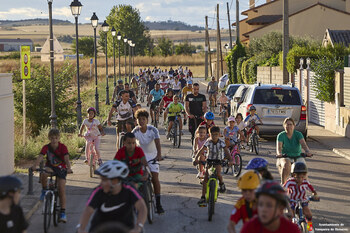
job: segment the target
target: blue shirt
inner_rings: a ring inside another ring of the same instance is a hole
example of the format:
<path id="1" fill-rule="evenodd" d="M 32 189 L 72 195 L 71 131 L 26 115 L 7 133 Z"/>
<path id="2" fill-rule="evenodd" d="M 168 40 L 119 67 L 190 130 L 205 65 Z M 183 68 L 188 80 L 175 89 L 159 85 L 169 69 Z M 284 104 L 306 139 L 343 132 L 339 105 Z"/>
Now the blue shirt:
<path id="1" fill-rule="evenodd" d="M 153 96 L 152 101 L 153 102 L 160 100 L 161 100 L 162 96 L 164 95 L 164 91 L 161 89 L 160 88 L 157 92 L 154 88 L 153 90 L 151 90 L 150 94 Z"/>

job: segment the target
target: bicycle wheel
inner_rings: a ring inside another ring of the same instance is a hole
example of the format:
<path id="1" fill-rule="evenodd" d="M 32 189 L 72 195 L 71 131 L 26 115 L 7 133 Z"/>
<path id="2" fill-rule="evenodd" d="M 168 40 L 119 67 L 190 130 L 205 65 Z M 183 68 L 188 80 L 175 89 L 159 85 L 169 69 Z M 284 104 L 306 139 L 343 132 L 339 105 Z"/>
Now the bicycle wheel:
<path id="1" fill-rule="evenodd" d="M 177 134 L 178 138 L 177 143 L 177 147 L 180 148 L 181 142 L 181 132 L 180 127 L 176 127 L 178 128 L 178 136 Z M 179 126 L 179 122 L 177 125 Z"/>
<path id="2" fill-rule="evenodd" d="M 215 201 L 215 190 L 216 186 L 215 182 L 216 182 L 215 180 L 211 180 L 209 186 L 209 192 L 208 209 L 208 221 L 211 221 L 212 219 L 213 213 L 214 215 Z"/>
<path id="3" fill-rule="evenodd" d="M 258 138 L 256 134 L 254 134 L 253 137 L 253 143 L 255 152 L 258 156 L 259 152 L 259 143 Z"/>
<path id="4" fill-rule="evenodd" d="M 251 152 L 254 152 L 254 147 L 253 142 L 254 144 L 253 139 L 253 135 L 251 135 L 249 139 L 249 145 L 250 143 L 249 147 L 249 151 Z"/>
<path id="5" fill-rule="evenodd" d="M 222 165 L 222 169 L 225 174 L 227 174 L 229 170 L 229 168 L 227 160 L 225 160 Z"/>
<path id="6" fill-rule="evenodd" d="M 94 157 L 94 152 L 92 152 L 92 148 L 93 149 L 92 147 L 90 150 L 90 163 L 89 161 L 90 169 L 90 177 L 92 178 L 94 174 L 94 169 L 95 171 L 94 166 L 94 159 L 95 155 Z M 91 147 L 91 145 L 89 146 Z"/>
<path id="7" fill-rule="evenodd" d="M 45 196 L 44 205 L 44 232 L 47 233 L 49 232 L 49 228 L 51 223 L 51 217 L 52 213 L 51 210 L 52 198 L 52 194 L 51 192 L 47 192 Z"/>
<path id="8" fill-rule="evenodd" d="M 156 129 L 158 125 L 157 116 L 157 112 L 158 111 L 154 110 L 154 126 Z"/>
<path id="9" fill-rule="evenodd" d="M 124 141 L 124 136 L 123 134 L 120 138 L 119 145 L 119 149 L 123 147 Z"/>
<path id="10" fill-rule="evenodd" d="M 173 146 L 176 147 L 177 145 L 177 129 L 178 127 L 176 122 L 174 120 L 173 127 Z"/>
<path id="11" fill-rule="evenodd" d="M 147 182 L 148 198 L 148 214 L 147 216 L 149 224 L 152 224 L 153 222 L 155 210 L 154 197 L 152 186 L 151 181 Z"/>
<path id="12" fill-rule="evenodd" d="M 238 177 L 240 175 L 242 168 L 242 159 L 240 154 L 235 154 L 234 159 L 235 163 L 232 167 L 232 174 L 234 177 Z"/>
<path id="13" fill-rule="evenodd" d="M 58 225 L 59 213 L 60 210 L 58 204 L 58 193 L 56 193 L 54 198 L 54 202 L 53 217 L 53 223 L 55 227 Z"/>

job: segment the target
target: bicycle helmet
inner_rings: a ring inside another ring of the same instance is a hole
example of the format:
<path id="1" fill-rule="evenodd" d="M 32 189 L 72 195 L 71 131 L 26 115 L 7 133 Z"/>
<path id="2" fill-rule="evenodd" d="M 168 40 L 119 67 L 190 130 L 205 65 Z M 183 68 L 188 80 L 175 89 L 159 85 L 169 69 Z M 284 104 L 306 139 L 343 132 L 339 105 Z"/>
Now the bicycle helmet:
<path id="1" fill-rule="evenodd" d="M 188 84 L 192 84 L 194 83 L 190 80 L 186 83 Z"/>
<path id="2" fill-rule="evenodd" d="M 260 182 L 260 178 L 258 173 L 253 170 L 248 170 L 250 171 L 245 172 L 239 179 L 237 184 L 238 188 L 243 190 L 244 189 L 249 189 L 247 190 L 255 189 L 259 186 Z"/>
<path id="3" fill-rule="evenodd" d="M 90 113 L 88 112 L 93 111 L 95 114 L 96 116 L 96 109 L 94 107 L 90 107 L 87 109 L 87 113 Z"/>
<path id="4" fill-rule="evenodd" d="M 266 170 L 268 165 L 268 161 L 266 159 L 262 158 L 254 158 L 252 159 L 251 159 L 245 168 L 247 170 L 258 170 L 256 171 Z"/>
<path id="5" fill-rule="evenodd" d="M 205 119 L 210 120 L 214 120 L 214 114 L 211 112 L 206 112 L 204 116 Z"/>
<path id="6" fill-rule="evenodd" d="M 251 107 L 250 105 L 249 111 L 256 110 L 256 107 L 252 105 Z"/>
<path id="7" fill-rule="evenodd" d="M 307 173 L 308 171 L 306 164 L 302 162 L 296 162 L 292 164 L 291 171 L 293 173 Z"/>
<path id="8" fill-rule="evenodd" d="M 233 121 L 235 122 L 235 117 L 233 116 L 231 116 L 228 118 L 228 122 Z"/>
<path id="9" fill-rule="evenodd" d="M 0 198 L 2 198 L 6 197 L 9 192 L 15 192 L 22 189 L 22 184 L 21 180 L 14 176 L 8 175 L 9 176 L 4 176 L 0 177 Z"/>
<path id="10" fill-rule="evenodd" d="M 111 161 L 107 161 L 100 166 L 95 172 L 95 174 L 111 179 L 117 178 L 124 179 L 128 176 L 129 172 L 129 170 L 126 164 L 120 161 L 114 160 L 109 160 Z"/>
<path id="11" fill-rule="evenodd" d="M 120 80 L 118 80 L 118 84 L 123 84 L 123 82 L 120 78 Z"/>
<path id="12" fill-rule="evenodd" d="M 257 199 L 261 194 L 263 194 L 267 195 L 275 199 L 281 203 L 282 205 L 287 206 L 289 201 L 288 200 L 288 196 L 287 196 L 285 191 L 281 185 L 277 182 L 272 180 L 266 180 L 256 191 L 256 195 Z"/>

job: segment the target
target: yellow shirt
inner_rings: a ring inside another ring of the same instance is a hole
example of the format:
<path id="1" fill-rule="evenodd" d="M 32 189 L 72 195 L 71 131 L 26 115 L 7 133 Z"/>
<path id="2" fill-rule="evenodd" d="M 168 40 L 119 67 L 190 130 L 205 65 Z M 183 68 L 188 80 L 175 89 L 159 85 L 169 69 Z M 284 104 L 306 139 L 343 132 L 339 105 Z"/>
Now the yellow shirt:
<path id="1" fill-rule="evenodd" d="M 184 98 L 189 94 L 193 93 L 193 89 L 188 87 L 189 86 L 185 86 L 182 90 L 182 95 L 183 93 Z"/>

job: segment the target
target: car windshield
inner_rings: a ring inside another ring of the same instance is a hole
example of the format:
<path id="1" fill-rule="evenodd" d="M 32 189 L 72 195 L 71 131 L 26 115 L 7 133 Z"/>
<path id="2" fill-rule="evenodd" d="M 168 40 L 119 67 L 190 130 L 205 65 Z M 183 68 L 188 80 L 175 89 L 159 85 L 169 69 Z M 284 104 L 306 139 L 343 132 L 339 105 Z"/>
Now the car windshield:
<path id="1" fill-rule="evenodd" d="M 298 93 L 296 90 L 292 90 L 277 88 L 274 88 L 270 89 L 257 89 L 254 96 L 253 104 L 269 104 L 288 105 L 301 105 L 300 98 Z"/>
<path id="2" fill-rule="evenodd" d="M 240 86 L 230 86 L 226 91 L 226 96 L 227 96 L 231 98 L 232 98 L 232 97 L 236 92 L 239 87 Z"/>

